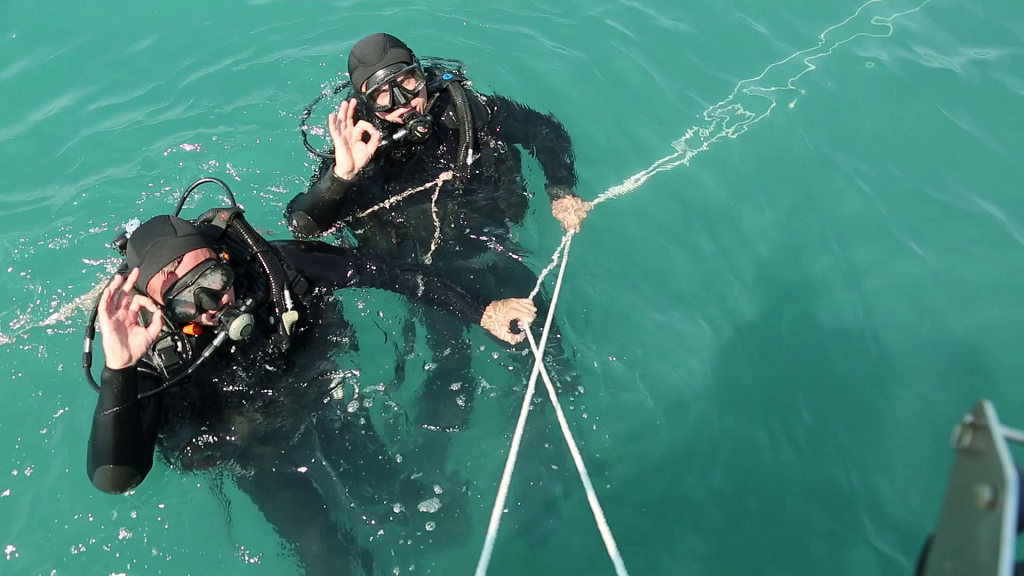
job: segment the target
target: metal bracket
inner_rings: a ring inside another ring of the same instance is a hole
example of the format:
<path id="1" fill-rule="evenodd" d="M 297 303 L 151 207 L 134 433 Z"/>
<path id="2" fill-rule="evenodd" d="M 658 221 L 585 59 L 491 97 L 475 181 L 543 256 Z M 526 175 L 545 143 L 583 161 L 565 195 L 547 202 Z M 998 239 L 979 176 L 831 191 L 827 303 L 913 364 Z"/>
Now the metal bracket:
<path id="1" fill-rule="evenodd" d="M 1019 431 L 1001 426 L 994 408 L 988 400 L 980 400 L 954 429 L 950 442 L 956 453 L 937 527 L 925 559 L 923 576 L 1013 576 L 1020 479 L 1007 445 L 1007 440 L 1024 441 L 1024 435 Z"/>

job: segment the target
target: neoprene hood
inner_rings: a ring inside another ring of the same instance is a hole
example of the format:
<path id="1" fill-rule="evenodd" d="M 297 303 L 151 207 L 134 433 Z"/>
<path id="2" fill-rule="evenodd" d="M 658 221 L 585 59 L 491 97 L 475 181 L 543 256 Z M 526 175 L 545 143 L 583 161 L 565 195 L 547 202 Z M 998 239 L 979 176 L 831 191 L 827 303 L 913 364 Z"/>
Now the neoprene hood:
<path id="1" fill-rule="evenodd" d="M 353 88 L 357 91 L 361 91 L 362 84 L 375 73 L 384 68 L 397 64 L 404 64 L 411 65 L 415 63 L 415 55 L 407 45 L 396 37 L 385 33 L 377 33 L 362 39 L 351 50 L 348 61 L 348 70 Z"/>
<path id="2" fill-rule="evenodd" d="M 208 238 L 201 233 L 194 225 L 183 219 L 167 215 L 152 218 L 136 229 L 128 239 L 126 253 L 127 263 L 130 270 L 136 267 L 140 267 L 140 274 L 136 285 L 144 291 L 149 282 L 162 268 L 191 251 L 202 248 L 213 248 Z"/>

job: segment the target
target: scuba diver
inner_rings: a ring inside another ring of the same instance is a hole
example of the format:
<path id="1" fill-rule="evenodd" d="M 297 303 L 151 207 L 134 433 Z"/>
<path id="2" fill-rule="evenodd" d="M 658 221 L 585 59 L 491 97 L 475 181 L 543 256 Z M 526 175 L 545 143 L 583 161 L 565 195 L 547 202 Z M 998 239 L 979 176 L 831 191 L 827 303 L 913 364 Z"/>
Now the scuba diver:
<path id="1" fill-rule="evenodd" d="M 529 199 L 523 180 L 520 154 L 515 145 L 523 146 L 540 164 L 547 180 L 545 189 L 552 203 L 552 213 L 566 231 L 578 232 L 590 206 L 572 191 L 577 183 L 571 140 L 563 125 L 551 115 L 543 115 L 506 97 L 476 93 L 461 72 L 432 66 L 425 69 L 406 44 L 390 34 L 378 33 L 359 40 L 348 57 L 349 82 L 340 86 L 352 88 L 355 97 L 343 102 L 327 120 L 335 151 L 325 155 L 308 146 L 309 150 L 324 160 L 309 191 L 295 198 L 288 207 L 289 221 L 297 235 L 319 236 L 355 215 L 405 190 L 431 180 L 450 168 L 458 178 L 445 196 L 473 197 L 475 202 L 462 201 L 448 210 L 472 208 L 476 221 L 463 224 L 467 227 L 522 223 Z M 422 240 L 413 221 L 393 240 Z M 363 227 L 386 224 L 370 220 L 353 225 L 358 240 Z M 303 116 L 303 129 L 311 111 L 311 105 Z M 393 220 L 382 214 L 376 219 Z"/>
<path id="2" fill-rule="evenodd" d="M 337 87 L 336 94 L 349 86 L 353 97 L 342 102 L 327 120 L 334 150 L 322 154 L 308 143 L 304 125 L 319 97 L 303 114 L 303 137 L 307 150 L 323 159 L 307 191 L 290 200 L 285 219 L 296 238 L 332 235 L 342 245 L 356 245 L 390 261 L 428 264 L 441 277 L 449 279 L 468 292 L 480 298 L 523 296 L 532 292 L 538 277 L 521 261 L 519 245 L 512 239 L 511 226 L 521 225 L 531 201 L 522 170 L 521 146 L 539 162 L 546 178 L 545 187 L 554 215 L 566 231 L 577 232 L 590 206 L 572 191 L 577 182 L 570 136 L 559 120 L 504 97 L 477 93 L 458 69 L 431 64 L 424 66 L 409 47 L 395 36 L 378 32 L 357 42 L 347 59 L 350 82 Z M 457 431 L 465 427 L 476 384 L 470 373 L 471 353 L 469 340 L 462 338 L 467 324 L 456 317 L 425 309 L 413 311 L 423 321 L 435 366 L 427 375 L 417 417 L 419 425 L 430 430 Z M 547 351 L 552 363 L 562 363 L 562 376 L 570 372 L 557 328 L 553 328 Z M 404 328 L 407 343 L 415 339 L 412 315 Z M 518 355 L 512 360 L 528 371 L 532 357 Z"/>
<path id="3" fill-rule="evenodd" d="M 514 342 L 510 323 L 529 324 L 536 314 L 529 300 L 508 300 L 486 304 L 415 266 L 379 262 L 357 250 L 304 240 L 265 241 L 246 221 L 227 186 L 216 178 L 203 178 L 185 191 L 174 214 L 155 217 L 114 239 L 125 261 L 101 294 L 86 327 L 84 365 L 87 380 L 100 392 L 88 443 L 87 474 L 96 488 L 115 495 L 138 487 L 152 469 L 156 447 L 171 467 L 192 470 L 229 469 L 237 482 L 287 541 L 292 542 L 307 574 L 348 574 L 353 562 L 372 574 L 373 555 L 356 545 L 357 516 L 374 521 L 374 533 L 389 520 L 410 525 L 418 503 L 441 494 L 413 474 L 403 473 L 376 433 L 363 404 L 353 404 L 344 392 L 350 379 L 332 359 L 344 333 L 336 289 L 357 287 L 385 289 L 480 325 L 499 338 Z M 207 181 L 223 186 L 233 206 L 209 210 L 193 222 L 177 217 L 189 193 Z M 91 374 L 92 344 L 98 319 L 105 362 L 99 386 Z"/>

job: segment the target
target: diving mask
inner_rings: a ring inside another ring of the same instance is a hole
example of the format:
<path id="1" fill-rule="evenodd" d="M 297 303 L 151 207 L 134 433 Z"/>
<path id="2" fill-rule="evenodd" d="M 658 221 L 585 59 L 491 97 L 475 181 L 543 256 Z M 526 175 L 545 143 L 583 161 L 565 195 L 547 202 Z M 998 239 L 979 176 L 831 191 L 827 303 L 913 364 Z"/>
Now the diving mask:
<path id="1" fill-rule="evenodd" d="M 211 259 L 195 267 L 174 283 L 164 294 L 164 306 L 167 314 L 175 323 L 186 324 L 195 321 L 206 312 L 212 312 L 221 308 L 221 299 L 233 285 L 234 275 L 230 266 L 223 261 Z"/>
<path id="2" fill-rule="evenodd" d="M 397 64 L 382 69 L 375 73 L 366 81 L 367 89 L 362 95 L 364 102 L 371 111 L 385 113 L 409 105 L 413 99 L 417 97 L 426 84 L 424 73 L 418 64 Z"/>

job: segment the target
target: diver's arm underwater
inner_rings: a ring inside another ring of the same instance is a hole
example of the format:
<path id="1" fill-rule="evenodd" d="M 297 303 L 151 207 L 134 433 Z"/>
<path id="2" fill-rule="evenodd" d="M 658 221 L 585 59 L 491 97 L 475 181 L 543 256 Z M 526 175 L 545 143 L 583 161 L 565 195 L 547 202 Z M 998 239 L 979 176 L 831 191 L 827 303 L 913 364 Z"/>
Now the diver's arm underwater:
<path id="1" fill-rule="evenodd" d="M 152 468 L 154 450 L 160 422 L 160 395 L 142 402 L 137 398 L 139 391 L 139 379 L 137 365 L 117 370 L 104 368 L 101 379 L 102 384 L 89 439 L 87 463 L 88 476 L 96 488 L 109 494 L 120 494 L 132 489 L 140 484 Z"/>
<path id="2" fill-rule="evenodd" d="M 159 398 L 149 399 L 143 407 L 138 398 L 139 389 L 138 364 L 159 335 L 163 325 L 163 318 L 152 299 L 133 291 L 141 271 L 135 268 L 125 280 L 119 275 L 103 290 L 98 303 L 98 317 L 103 339 L 105 366 L 101 379 L 102 384 L 89 439 L 87 470 L 90 479 L 98 489 L 113 494 L 126 492 L 141 483 L 152 467 L 154 448 L 159 425 Z M 139 322 L 139 313 L 143 308 L 153 313 L 153 321 L 146 327 Z"/>
<path id="3" fill-rule="evenodd" d="M 427 267 L 380 262 L 354 250 L 320 242 L 287 240 L 273 242 L 298 273 L 317 285 L 334 290 L 353 287 L 377 288 L 390 291 L 457 316 L 480 326 L 499 339 L 516 345 L 525 338 L 525 333 L 511 334 L 509 323 L 516 320 L 528 326 L 536 317 L 536 308 L 529 299 L 515 298 L 486 302 L 472 296 L 454 284 L 431 273 Z"/>

